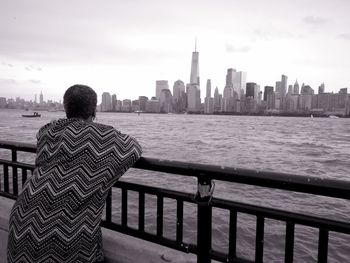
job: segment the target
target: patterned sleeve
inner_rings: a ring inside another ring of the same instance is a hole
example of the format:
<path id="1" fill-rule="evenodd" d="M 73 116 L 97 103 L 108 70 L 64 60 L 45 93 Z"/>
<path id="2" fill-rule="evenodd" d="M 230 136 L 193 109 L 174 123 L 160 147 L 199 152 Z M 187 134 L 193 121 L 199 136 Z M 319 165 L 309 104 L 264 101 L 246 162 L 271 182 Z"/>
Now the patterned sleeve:
<path id="1" fill-rule="evenodd" d="M 122 170 L 125 172 L 131 167 L 132 167 L 137 160 L 141 157 L 142 152 L 142 148 L 136 139 L 129 135 L 121 133 L 117 131 L 116 135 L 117 137 L 117 143 L 122 154 L 124 158 Z"/>
<path id="2" fill-rule="evenodd" d="M 54 122 L 49 122 L 51 123 L 48 123 L 41 127 L 37 133 L 36 136 L 37 141 L 39 141 L 41 137 L 46 131 L 53 123 Z"/>

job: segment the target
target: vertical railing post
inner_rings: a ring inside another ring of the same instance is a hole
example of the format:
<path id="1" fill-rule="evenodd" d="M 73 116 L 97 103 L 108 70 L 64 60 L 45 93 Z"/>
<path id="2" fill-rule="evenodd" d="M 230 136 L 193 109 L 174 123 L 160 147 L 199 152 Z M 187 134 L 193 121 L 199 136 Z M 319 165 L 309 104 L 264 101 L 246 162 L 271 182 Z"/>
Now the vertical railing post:
<path id="1" fill-rule="evenodd" d="M 327 263 L 328 248 L 328 244 L 329 234 L 328 230 L 324 229 L 321 228 L 319 231 L 319 235 L 318 254 L 318 263 Z"/>
<path id="2" fill-rule="evenodd" d="M 111 188 L 108 192 L 106 200 L 106 222 L 111 223 L 112 219 L 112 190 Z"/>
<path id="3" fill-rule="evenodd" d="M 16 197 L 18 194 L 18 173 L 17 168 L 18 167 L 14 166 L 12 168 L 12 177 L 13 193 Z M 11 152 L 12 158 L 12 162 L 17 162 L 17 151 L 16 149 L 12 149 Z"/>
<path id="4" fill-rule="evenodd" d="M 197 205 L 198 209 L 197 218 L 197 263 L 211 263 L 210 254 L 211 249 L 212 233 L 212 208 L 210 203 L 214 187 L 211 180 L 208 178 L 198 178 L 198 188 L 196 196 Z"/>

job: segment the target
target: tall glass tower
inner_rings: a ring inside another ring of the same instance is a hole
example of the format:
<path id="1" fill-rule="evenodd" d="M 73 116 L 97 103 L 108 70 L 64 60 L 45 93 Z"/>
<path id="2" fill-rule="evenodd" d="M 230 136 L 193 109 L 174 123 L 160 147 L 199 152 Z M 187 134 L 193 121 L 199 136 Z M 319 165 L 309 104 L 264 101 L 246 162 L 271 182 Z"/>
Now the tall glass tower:
<path id="1" fill-rule="evenodd" d="M 188 102 L 187 112 L 190 112 L 197 113 L 201 111 L 201 106 L 200 89 L 199 68 L 199 52 L 197 52 L 197 42 L 195 42 L 195 50 L 192 54 L 191 68 L 190 81 L 186 88 L 187 96 L 187 104 Z"/>
<path id="2" fill-rule="evenodd" d="M 191 71 L 190 78 L 190 84 L 195 84 L 200 85 L 199 76 L 199 52 L 197 52 L 197 42 L 195 42 L 195 50 L 196 51 L 192 52 Z"/>

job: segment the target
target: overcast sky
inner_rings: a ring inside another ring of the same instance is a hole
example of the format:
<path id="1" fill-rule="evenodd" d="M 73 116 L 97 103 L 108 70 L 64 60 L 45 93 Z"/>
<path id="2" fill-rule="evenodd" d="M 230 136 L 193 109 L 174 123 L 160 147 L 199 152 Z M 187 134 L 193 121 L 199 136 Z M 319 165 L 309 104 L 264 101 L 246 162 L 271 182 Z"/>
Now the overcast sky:
<path id="1" fill-rule="evenodd" d="M 68 86 L 79 83 L 89 85 L 97 92 L 100 100 L 102 92 L 106 91 L 117 95 L 118 99 L 136 99 L 140 94 L 150 97 L 155 95 L 155 80 L 168 79 L 171 92 L 174 81 L 180 79 L 188 84 L 190 76 L 191 53 L 194 49 L 195 36 L 198 40 L 199 61 L 201 84 L 201 95 L 204 96 L 206 80 L 211 78 L 213 90 L 217 85 L 221 93 L 224 87 L 227 67 L 247 72 L 247 82 L 257 82 L 262 88 L 266 85 L 274 85 L 283 73 L 288 76 L 288 84 L 293 84 L 297 78 L 300 84 L 309 84 L 316 92 L 319 85 L 324 81 L 327 91 L 338 92 L 340 88 L 350 87 L 350 0 L 295 0 L 291 1 L 277 0 L 211 0 L 178 0 L 174 1 L 158 0 L 137 1 L 103 0 L 0 0 L 0 96 L 13 97 L 20 96 L 27 99 L 34 99 L 34 94 L 38 94 L 42 91 L 45 99 L 60 100 Z"/>

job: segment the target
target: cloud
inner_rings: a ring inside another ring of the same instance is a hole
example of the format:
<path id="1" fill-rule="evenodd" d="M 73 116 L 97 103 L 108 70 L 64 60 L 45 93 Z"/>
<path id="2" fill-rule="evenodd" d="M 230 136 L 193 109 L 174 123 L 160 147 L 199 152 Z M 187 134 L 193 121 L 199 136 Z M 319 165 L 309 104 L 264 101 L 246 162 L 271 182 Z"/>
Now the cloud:
<path id="1" fill-rule="evenodd" d="M 9 78 L 0 78 L 0 85 L 5 84 L 16 84 L 17 82 L 17 80 Z"/>
<path id="2" fill-rule="evenodd" d="M 35 66 L 31 65 L 27 66 L 24 68 L 28 71 L 36 70 L 37 71 L 42 71 L 42 68 L 40 67 Z"/>
<path id="3" fill-rule="evenodd" d="M 32 79 L 28 80 L 32 83 L 37 84 L 41 84 L 42 82 L 43 81 Z"/>
<path id="4" fill-rule="evenodd" d="M 320 26 L 325 24 L 329 22 L 329 20 L 325 18 L 313 16 L 306 16 L 305 18 L 304 16 L 303 22 L 309 25 L 314 26 Z"/>
<path id="5" fill-rule="evenodd" d="M 257 40 L 261 40 L 270 41 L 274 39 L 278 39 L 295 38 L 295 39 L 303 37 L 300 35 L 294 34 L 290 32 L 282 31 L 274 29 L 268 29 L 258 28 L 253 31 L 253 41 Z"/>
<path id="6" fill-rule="evenodd" d="M 230 44 L 226 44 L 226 52 L 231 53 L 246 53 L 250 51 L 251 49 L 251 47 L 249 46 L 244 46 L 236 47 Z"/>
<path id="7" fill-rule="evenodd" d="M 1 64 L 8 67 L 14 67 L 14 65 L 9 63 L 3 62 Z"/>
<path id="8" fill-rule="evenodd" d="M 346 40 L 350 40 L 350 33 L 342 33 L 344 34 L 340 34 L 337 36 L 341 39 Z"/>

